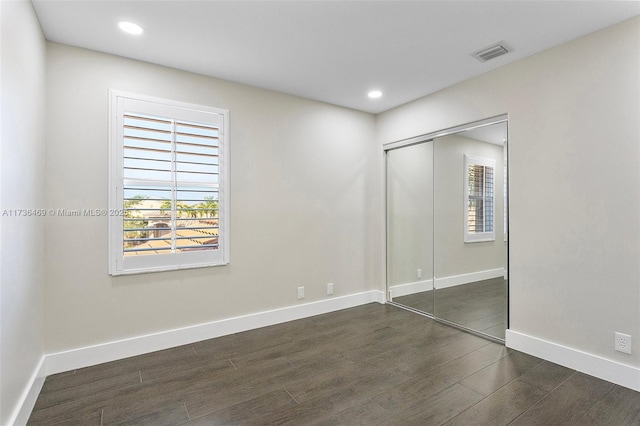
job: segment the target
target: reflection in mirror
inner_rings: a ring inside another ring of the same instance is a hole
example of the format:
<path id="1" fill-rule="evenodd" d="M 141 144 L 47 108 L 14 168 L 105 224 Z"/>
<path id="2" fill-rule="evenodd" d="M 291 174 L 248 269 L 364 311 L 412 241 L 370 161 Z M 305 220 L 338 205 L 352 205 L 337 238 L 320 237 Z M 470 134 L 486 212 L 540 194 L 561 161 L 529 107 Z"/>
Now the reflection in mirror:
<path id="1" fill-rule="evenodd" d="M 433 143 L 429 141 L 388 151 L 386 160 L 387 170 L 387 285 L 390 301 L 397 303 L 428 314 L 433 314 L 433 293 L 432 289 L 433 261 Z"/>
<path id="2" fill-rule="evenodd" d="M 507 292 L 506 175 L 506 162 L 507 122 L 502 122 L 437 138 L 434 142 L 434 287 L 434 316 L 447 321 L 498 339 L 504 339 L 507 322 Z"/>

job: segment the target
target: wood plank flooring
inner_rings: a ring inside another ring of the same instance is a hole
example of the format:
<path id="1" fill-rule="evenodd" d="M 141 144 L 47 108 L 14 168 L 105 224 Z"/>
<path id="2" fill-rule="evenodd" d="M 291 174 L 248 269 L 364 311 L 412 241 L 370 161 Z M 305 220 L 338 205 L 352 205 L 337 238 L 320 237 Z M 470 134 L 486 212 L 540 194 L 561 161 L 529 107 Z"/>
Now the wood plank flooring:
<path id="1" fill-rule="evenodd" d="M 28 424 L 35 425 L 440 425 L 640 425 L 640 393 L 606 382 L 504 347 L 397 307 L 375 303 L 323 315 L 259 329 L 50 376 L 46 380 Z"/>

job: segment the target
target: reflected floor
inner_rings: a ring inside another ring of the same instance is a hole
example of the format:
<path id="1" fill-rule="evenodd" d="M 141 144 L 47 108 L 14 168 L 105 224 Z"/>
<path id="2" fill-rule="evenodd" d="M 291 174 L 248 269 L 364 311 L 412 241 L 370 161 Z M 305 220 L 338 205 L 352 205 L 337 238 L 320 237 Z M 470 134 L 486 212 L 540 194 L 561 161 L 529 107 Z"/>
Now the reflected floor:
<path id="1" fill-rule="evenodd" d="M 436 290 L 435 297 L 435 313 L 433 306 L 433 291 L 427 291 L 393 298 L 393 302 L 427 313 L 432 313 L 437 317 L 460 325 L 501 339 L 505 338 L 507 307 L 507 282 L 501 277 Z"/>

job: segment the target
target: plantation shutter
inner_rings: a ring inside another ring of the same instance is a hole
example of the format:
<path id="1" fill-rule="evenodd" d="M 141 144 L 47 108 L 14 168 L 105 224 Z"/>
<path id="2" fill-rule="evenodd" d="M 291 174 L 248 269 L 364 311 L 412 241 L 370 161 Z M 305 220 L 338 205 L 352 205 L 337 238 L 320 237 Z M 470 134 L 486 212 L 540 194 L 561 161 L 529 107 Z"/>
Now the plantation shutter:
<path id="1" fill-rule="evenodd" d="M 495 160 L 470 156 L 465 153 L 465 205 L 466 209 L 465 214 L 465 242 L 488 241 L 495 239 L 494 220 L 494 180 Z"/>
<path id="2" fill-rule="evenodd" d="M 185 106 L 121 96 L 116 96 L 115 138 L 112 158 L 114 162 L 112 183 L 115 187 L 115 203 L 122 209 L 122 217 L 112 221 L 112 247 L 114 254 L 113 273 L 126 273 L 226 264 L 225 247 L 225 210 L 223 205 L 226 195 L 224 130 L 225 112 L 201 110 L 196 106 Z"/>

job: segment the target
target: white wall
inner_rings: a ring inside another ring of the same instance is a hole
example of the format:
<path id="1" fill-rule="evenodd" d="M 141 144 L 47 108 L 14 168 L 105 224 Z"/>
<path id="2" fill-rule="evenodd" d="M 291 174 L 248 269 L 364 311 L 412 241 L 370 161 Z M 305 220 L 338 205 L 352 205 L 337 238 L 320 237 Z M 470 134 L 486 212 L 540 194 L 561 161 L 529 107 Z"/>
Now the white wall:
<path id="1" fill-rule="evenodd" d="M 48 42 L 47 81 L 47 129 L 46 206 L 53 209 L 107 208 L 108 96 L 109 88 L 230 109 L 231 195 L 231 265 L 221 267 L 110 278 L 107 272 L 107 218 L 47 217 L 46 262 L 47 286 L 45 300 L 45 350 L 49 353 L 309 302 L 326 299 L 326 283 L 335 283 L 335 297 L 376 289 L 377 222 L 373 222 L 379 210 L 377 187 L 379 149 L 374 140 L 375 116 L 342 108 L 149 64 Z M 306 286 L 306 298 L 298 302 L 295 287 Z"/>
<path id="2" fill-rule="evenodd" d="M 510 183 L 510 276 L 511 330 L 631 366 L 640 366 L 640 183 L 638 172 L 640 165 L 640 64 L 638 58 L 640 47 L 640 18 L 636 18 L 570 42 L 381 114 L 377 118 L 377 140 L 382 144 L 505 113 L 509 113 Z M 633 335 L 633 356 L 614 351 L 614 330 Z"/>
<path id="3" fill-rule="evenodd" d="M 12 209 L 34 209 L 43 207 L 44 153 L 44 89 L 45 42 L 30 1 L 4 2 L 0 3 L 1 25 L 1 166 L 0 213 Z M 0 340 L 0 424 L 8 425 L 21 404 L 25 393 L 31 386 L 32 376 L 36 371 L 42 356 L 42 334 L 44 239 L 44 220 L 39 217 L 16 217 L 3 214 L 0 218 Z"/>

